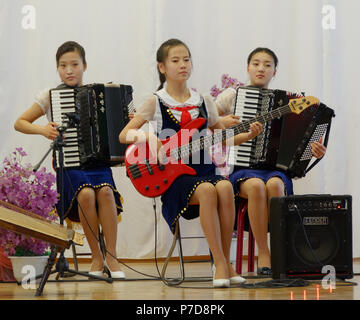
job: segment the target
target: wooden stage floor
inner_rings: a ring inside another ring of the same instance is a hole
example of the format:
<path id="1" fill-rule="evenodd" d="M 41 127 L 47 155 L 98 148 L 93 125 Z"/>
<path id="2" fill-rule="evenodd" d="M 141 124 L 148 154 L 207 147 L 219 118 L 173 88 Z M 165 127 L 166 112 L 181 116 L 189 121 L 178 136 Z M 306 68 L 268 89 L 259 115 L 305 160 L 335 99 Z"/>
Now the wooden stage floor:
<path id="1" fill-rule="evenodd" d="M 60 278 L 60 282 L 55 280 L 56 274 L 52 274 L 45 286 L 42 297 L 35 297 L 35 289 L 26 288 L 16 283 L 0 283 L 0 300 L 126 300 L 205 300 L 209 301 L 214 300 L 333 300 L 360 300 L 360 286 L 356 285 L 360 280 L 360 260 L 354 259 L 354 271 L 355 275 L 353 279 L 349 279 L 345 282 L 338 281 L 335 288 L 324 288 L 320 280 L 311 280 L 309 285 L 302 287 L 263 288 L 247 288 L 235 287 L 220 289 L 212 289 L 210 262 L 202 261 L 187 262 L 184 264 L 186 281 L 177 286 L 170 286 L 159 280 L 159 275 L 154 261 L 132 261 L 125 263 L 133 269 L 122 266 L 128 279 L 115 281 L 111 284 L 101 280 L 94 280 L 90 281 L 85 277 L 78 275 L 68 278 Z M 245 260 L 243 268 L 246 272 L 242 275 L 247 279 L 247 284 L 253 284 L 261 282 L 268 284 L 271 278 L 258 278 L 255 274 L 247 273 L 247 266 Z M 175 261 L 171 261 L 168 266 L 166 276 L 176 278 L 180 276 L 179 263 Z M 90 266 L 88 262 L 84 261 L 79 264 L 79 270 L 87 272 Z M 164 262 L 159 262 L 158 267 L 160 272 Z M 133 270 L 140 271 L 142 275 Z M 73 268 L 71 262 L 69 267 Z"/>

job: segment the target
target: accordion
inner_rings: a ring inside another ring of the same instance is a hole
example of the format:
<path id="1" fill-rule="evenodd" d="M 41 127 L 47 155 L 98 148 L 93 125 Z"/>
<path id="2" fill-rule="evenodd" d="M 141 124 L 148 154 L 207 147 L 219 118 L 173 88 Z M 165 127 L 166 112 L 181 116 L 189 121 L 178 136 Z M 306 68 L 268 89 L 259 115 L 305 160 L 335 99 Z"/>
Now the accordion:
<path id="1" fill-rule="evenodd" d="M 119 139 L 119 134 L 129 121 L 129 115 L 133 110 L 132 87 L 128 85 L 116 84 L 97 84 L 99 83 L 73 88 L 61 86 L 50 90 L 50 95 L 51 115 L 52 121 L 61 125 L 70 127 L 64 132 L 63 161 L 63 168 L 78 168 L 83 169 L 118 165 L 123 163 L 126 145 L 120 144 Z M 55 149 L 54 156 L 54 167 L 59 169 L 59 151 Z M 69 126 L 69 119 L 76 116 L 76 123 Z"/>
<path id="2" fill-rule="evenodd" d="M 279 119 L 275 119 L 266 123 L 263 127 L 263 131 L 254 139 L 240 145 L 231 147 L 228 156 L 228 163 L 233 166 L 245 168 L 276 170 L 281 170 L 287 173 L 291 178 L 298 177 L 303 177 L 316 163 L 309 165 L 312 158 L 311 143 L 318 140 L 325 135 L 323 143 L 327 147 L 332 117 L 334 117 L 334 111 L 321 102 L 320 104 L 309 107 L 298 115 L 293 113 L 288 114 Z M 275 109 L 288 104 L 290 99 L 299 98 L 299 95 L 282 90 L 261 89 L 250 87 L 238 87 L 234 104 L 234 114 L 240 116 L 240 120 L 249 120 L 260 114 L 269 112 Z"/>

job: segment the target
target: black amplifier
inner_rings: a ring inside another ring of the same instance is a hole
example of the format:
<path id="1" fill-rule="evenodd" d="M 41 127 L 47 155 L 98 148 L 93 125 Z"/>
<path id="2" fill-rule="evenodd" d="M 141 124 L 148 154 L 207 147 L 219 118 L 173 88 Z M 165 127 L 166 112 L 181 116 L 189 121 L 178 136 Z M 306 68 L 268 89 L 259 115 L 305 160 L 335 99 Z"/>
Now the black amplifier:
<path id="1" fill-rule="evenodd" d="M 337 278 L 345 279 L 353 277 L 352 232 L 352 197 L 348 195 L 296 195 L 270 199 L 270 230 L 272 279 L 298 278 L 311 279 L 322 279 L 328 272 L 329 268 L 324 266 L 330 266 L 335 272 Z"/>

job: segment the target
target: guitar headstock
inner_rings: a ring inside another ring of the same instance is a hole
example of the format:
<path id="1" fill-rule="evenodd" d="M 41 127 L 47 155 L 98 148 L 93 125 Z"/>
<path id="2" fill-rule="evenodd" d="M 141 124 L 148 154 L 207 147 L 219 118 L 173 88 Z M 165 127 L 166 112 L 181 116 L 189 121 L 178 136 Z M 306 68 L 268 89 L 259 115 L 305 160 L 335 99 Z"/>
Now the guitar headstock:
<path id="1" fill-rule="evenodd" d="M 311 96 L 308 96 L 304 97 L 295 99 L 291 99 L 288 104 L 291 110 L 291 112 L 298 114 L 299 114 L 307 108 L 313 105 L 318 104 L 320 103 L 319 99 L 315 97 Z"/>

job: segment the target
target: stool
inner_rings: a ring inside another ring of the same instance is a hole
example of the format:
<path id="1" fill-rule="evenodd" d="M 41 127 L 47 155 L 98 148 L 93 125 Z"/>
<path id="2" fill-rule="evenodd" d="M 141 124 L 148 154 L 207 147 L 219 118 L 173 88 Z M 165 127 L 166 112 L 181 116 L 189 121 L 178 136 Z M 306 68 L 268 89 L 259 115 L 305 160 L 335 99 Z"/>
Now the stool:
<path id="1" fill-rule="evenodd" d="M 242 274 L 242 270 L 243 248 L 243 238 L 245 225 L 244 222 L 245 214 L 248 207 L 248 203 L 246 199 L 240 199 L 238 204 L 239 206 L 237 212 L 237 242 L 236 265 L 236 271 L 238 274 Z M 248 244 L 248 272 L 254 272 L 255 248 L 255 239 L 252 232 L 250 224 L 249 223 L 249 227 L 248 234 L 249 232 Z"/>

